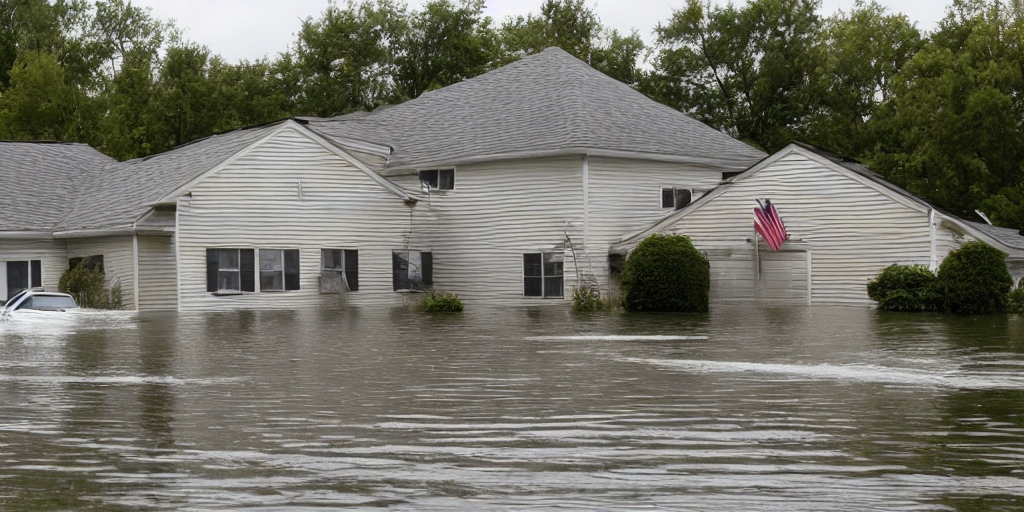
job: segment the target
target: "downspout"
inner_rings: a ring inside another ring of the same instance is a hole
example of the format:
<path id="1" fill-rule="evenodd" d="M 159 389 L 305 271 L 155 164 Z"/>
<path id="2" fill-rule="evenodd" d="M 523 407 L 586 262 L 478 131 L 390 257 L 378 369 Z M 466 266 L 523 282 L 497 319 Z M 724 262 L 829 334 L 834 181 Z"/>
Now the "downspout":
<path id="1" fill-rule="evenodd" d="M 583 245 L 585 249 L 588 242 L 589 222 L 589 156 L 584 154 L 582 168 L 583 200 Z"/>
<path id="2" fill-rule="evenodd" d="M 930 243 L 930 249 L 929 270 L 935 273 L 937 266 L 937 235 L 935 221 L 935 211 L 933 207 L 929 211 L 929 221 Z"/>
<path id="3" fill-rule="evenodd" d="M 176 311 L 182 311 L 181 292 L 181 271 L 180 242 L 181 233 L 179 220 L 181 208 L 181 199 L 177 198 L 175 204 L 175 230 L 173 238 L 174 242 L 175 263 L 176 281 Z"/>
<path id="4" fill-rule="evenodd" d="M 139 249 L 137 229 L 137 220 L 132 224 L 133 242 L 133 295 L 134 307 L 136 311 L 139 311 Z"/>

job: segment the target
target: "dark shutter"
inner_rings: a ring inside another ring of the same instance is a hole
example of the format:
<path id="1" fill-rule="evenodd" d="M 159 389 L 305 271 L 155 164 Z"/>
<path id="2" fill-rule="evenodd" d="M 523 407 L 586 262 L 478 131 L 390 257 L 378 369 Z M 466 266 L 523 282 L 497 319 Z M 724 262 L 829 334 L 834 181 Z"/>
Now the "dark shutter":
<path id="1" fill-rule="evenodd" d="M 299 250 L 284 250 L 284 272 L 285 290 L 300 290 L 300 275 Z"/>
<path id="2" fill-rule="evenodd" d="M 344 267 L 348 285 L 350 291 L 358 291 L 358 250 L 344 250 Z"/>
<path id="3" fill-rule="evenodd" d="M 524 296 L 543 296 L 543 282 L 542 271 L 543 265 L 541 253 L 529 253 L 523 255 L 524 289 Z"/>
<path id="4" fill-rule="evenodd" d="M 692 195 L 690 189 L 675 189 L 675 209 L 680 209 L 686 206 L 690 203 L 692 199 Z"/>
<path id="5" fill-rule="evenodd" d="M 422 281 L 425 286 L 433 286 L 433 275 L 432 252 L 423 252 L 421 255 L 421 263 L 422 267 L 421 269 Z"/>
<path id="6" fill-rule="evenodd" d="M 405 251 L 393 251 L 393 289 L 396 291 L 405 289 L 409 289 L 408 268 L 408 262 Z"/>
<path id="7" fill-rule="evenodd" d="M 239 251 L 240 255 L 239 261 L 240 271 L 240 291 L 245 292 L 255 292 L 255 250 L 251 249 L 243 249 Z"/>
<path id="8" fill-rule="evenodd" d="M 38 287 L 42 287 L 42 279 L 41 260 L 31 260 L 31 282 L 30 286 L 34 288 Z"/>
<path id="9" fill-rule="evenodd" d="M 674 205 L 674 189 L 670 188 L 662 188 L 662 208 L 672 208 Z"/>
<path id="10" fill-rule="evenodd" d="M 218 290 L 219 251 L 215 249 L 206 249 L 207 261 L 207 292 L 217 292 Z"/>

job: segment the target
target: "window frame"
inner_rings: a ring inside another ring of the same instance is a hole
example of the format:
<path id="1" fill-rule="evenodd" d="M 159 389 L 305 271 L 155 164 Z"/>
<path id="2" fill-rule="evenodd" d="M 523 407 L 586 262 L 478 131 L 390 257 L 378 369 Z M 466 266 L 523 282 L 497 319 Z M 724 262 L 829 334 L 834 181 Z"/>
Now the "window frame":
<path id="1" fill-rule="evenodd" d="M 259 249 L 257 271 L 258 274 L 259 292 L 281 292 L 286 291 L 285 286 L 285 250 L 281 249 L 264 249 Z M 269 274 L 272 281 L 274 277 L 279 276 L 280 288 L 270 287 L 264 287 L 264 278 L 265 274 Z M 277 256 L 273 263 L 279 264 L 279 268 L 264 269 L 264 255 Z"/>
<path id="2" fill-rule="evenodd" d="M 661 208 L 666 209 L 679 210 L 686 207 L 694 201 L 695 190 L 693 188 L 681 187 L 661 187 Z M 684 191 L 690 195 L 689 200 L 684 204 L 680 205 L 678 200 L 680 192 Z M 666 194 L 671 192 L 672 202 L 671 206 L 666 204 Z"/>
<path id="3" fill-rule="evenodd" d="M 427 169 L 418 171 L 418 175 L 421 185 L 426 185 L 428 190 L 441 192 L 452 191 L 456 189 L 456 169 L 453 167 L 451 168 Z M 441 174 L 451 172 L 450 186 L 442 187 Z M 428 177 L 433 173 L 433 181 Z"/>
<path id="4" fill-rule="evenodd" d="M 399 249 L 397 250 L 392 250 L 392 263 L 393 291 L 399 292 L 404 291 L 424 291 L 432 289 L 433 285 L 433 255 L 432 251 L 428 251 L 405 249 Z M 419 254 L 419 280 L 412 280 L 409 275 L 409 271 L 413 265 L 411 256 L 411 252 Z M 401 279 L 399 258 L 404 259 L 406 266 L 404 279 Z M 404 284 L 408 286 L 399 287 Z M 402 257 L 403 252 L 406 255 Z"/>
<path id="5" fill-rule="evenodd" d="M 358 249 L 328 248 L 321 248 L 321 274 L 328 272 L 335 272 L 341 274 L 342 281 L 344 282 L 348 292 L 355 292 L 359 290 L 358 271 Z M 339 266 L 331 267 L 326 266 L 325 254 L 338 252 L 340 257 L 340 262 Z"/>
<path id="6" fill-rule="evenodd" d="M 565 298 L 565 291 L 564 252 L 561 253 L 562 261 L 550 261 L 559 264 L 560 273 L 549 275 L 546 270 L 549 262 L 548 257 L 554 258 L 554 256 L 560 254 L 556 251 L 538 251 L 540 252 L 522 253 L 522 261 L 523 297 L 550 298 Z M 540 275 L 527 275 L 527 257 L 540 256 L 540 263 L 539 267 Z M 528 279 L 540 279 L 540 294 L 529 294 L 527 287 Z M 559 280 L 560 284 L 557 288 L 558 290 L 558 295 L 548 294 L 549 281 Z"/>

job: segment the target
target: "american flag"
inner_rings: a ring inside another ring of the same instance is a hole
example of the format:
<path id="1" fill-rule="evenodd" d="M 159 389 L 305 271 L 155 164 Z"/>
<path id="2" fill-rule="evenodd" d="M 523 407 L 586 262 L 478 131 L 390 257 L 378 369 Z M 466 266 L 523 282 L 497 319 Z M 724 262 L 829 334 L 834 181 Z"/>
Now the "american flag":
<path id="1" fill-rule="evenodd" d="M 763 204 L 757 199 L 759 207 L 754 209 L 754 223 L 756 232 L 764 239 L 772 250 L 779 250 L 785 241 L 790 238 L 781 219 L 774 205 L 767 198 Z"/>

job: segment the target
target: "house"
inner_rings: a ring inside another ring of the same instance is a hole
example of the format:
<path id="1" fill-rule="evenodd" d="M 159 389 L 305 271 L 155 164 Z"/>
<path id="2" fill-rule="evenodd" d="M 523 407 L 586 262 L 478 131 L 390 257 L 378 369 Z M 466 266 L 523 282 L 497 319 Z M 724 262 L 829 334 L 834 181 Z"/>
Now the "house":
<path id="1" fill-rule="evenodd" d="M 696 247 L 707 255 L 711 268 L 711 301 L 760 300 L 814 304 L 870 304 L 865 284 L 890 264 L 924 264 L 935 270 L 946 255 L 964 241 L 981 240 L 1008 254 L 1007 264 L 1016 282 L 1024 276 L 1024 236 L 1014 230 L 963 220 L 938 210 L 928 203 L 891 184 L 859 164 L 845 161 L 807 145 L 792 144 L 748 169 L 682 209 L 613 244 L 612 252 L 625 253 L 651 233 L 668 233 L 688 235 Z M 791 238 L 774 252 L 754 232 L 752 212 L 759 198 L 772 200 Z"/>
<path id="2" fill-rule="evenodd" d="M 7 268 L 1 294 L 25 286 L 55 287 L 64 268 L 81 262 L 101 266 L 109 281 L 121 285 L 127 308 L 187 310 L 305 307 L 336 303 L 379 305 L 406 303 L 411 293 L 432 285 L 472 300 L 497 300 L 510 304 L 533 304 L 564 300 L 581 280 L 607 291 L 614 286 L 608 245 L 684 206 L 765 156 L 758 151 L 646 97 L 554 47 L 475 78 L 429 93 L 400 105 L 328 119 L 296 118 L 208 137 L 147 158 L 118 163 L 81 144 L 0 143 L 1 189 L 19 189 L 3 198 L 5 224 L 0 229 L 0 261 Z"/>

